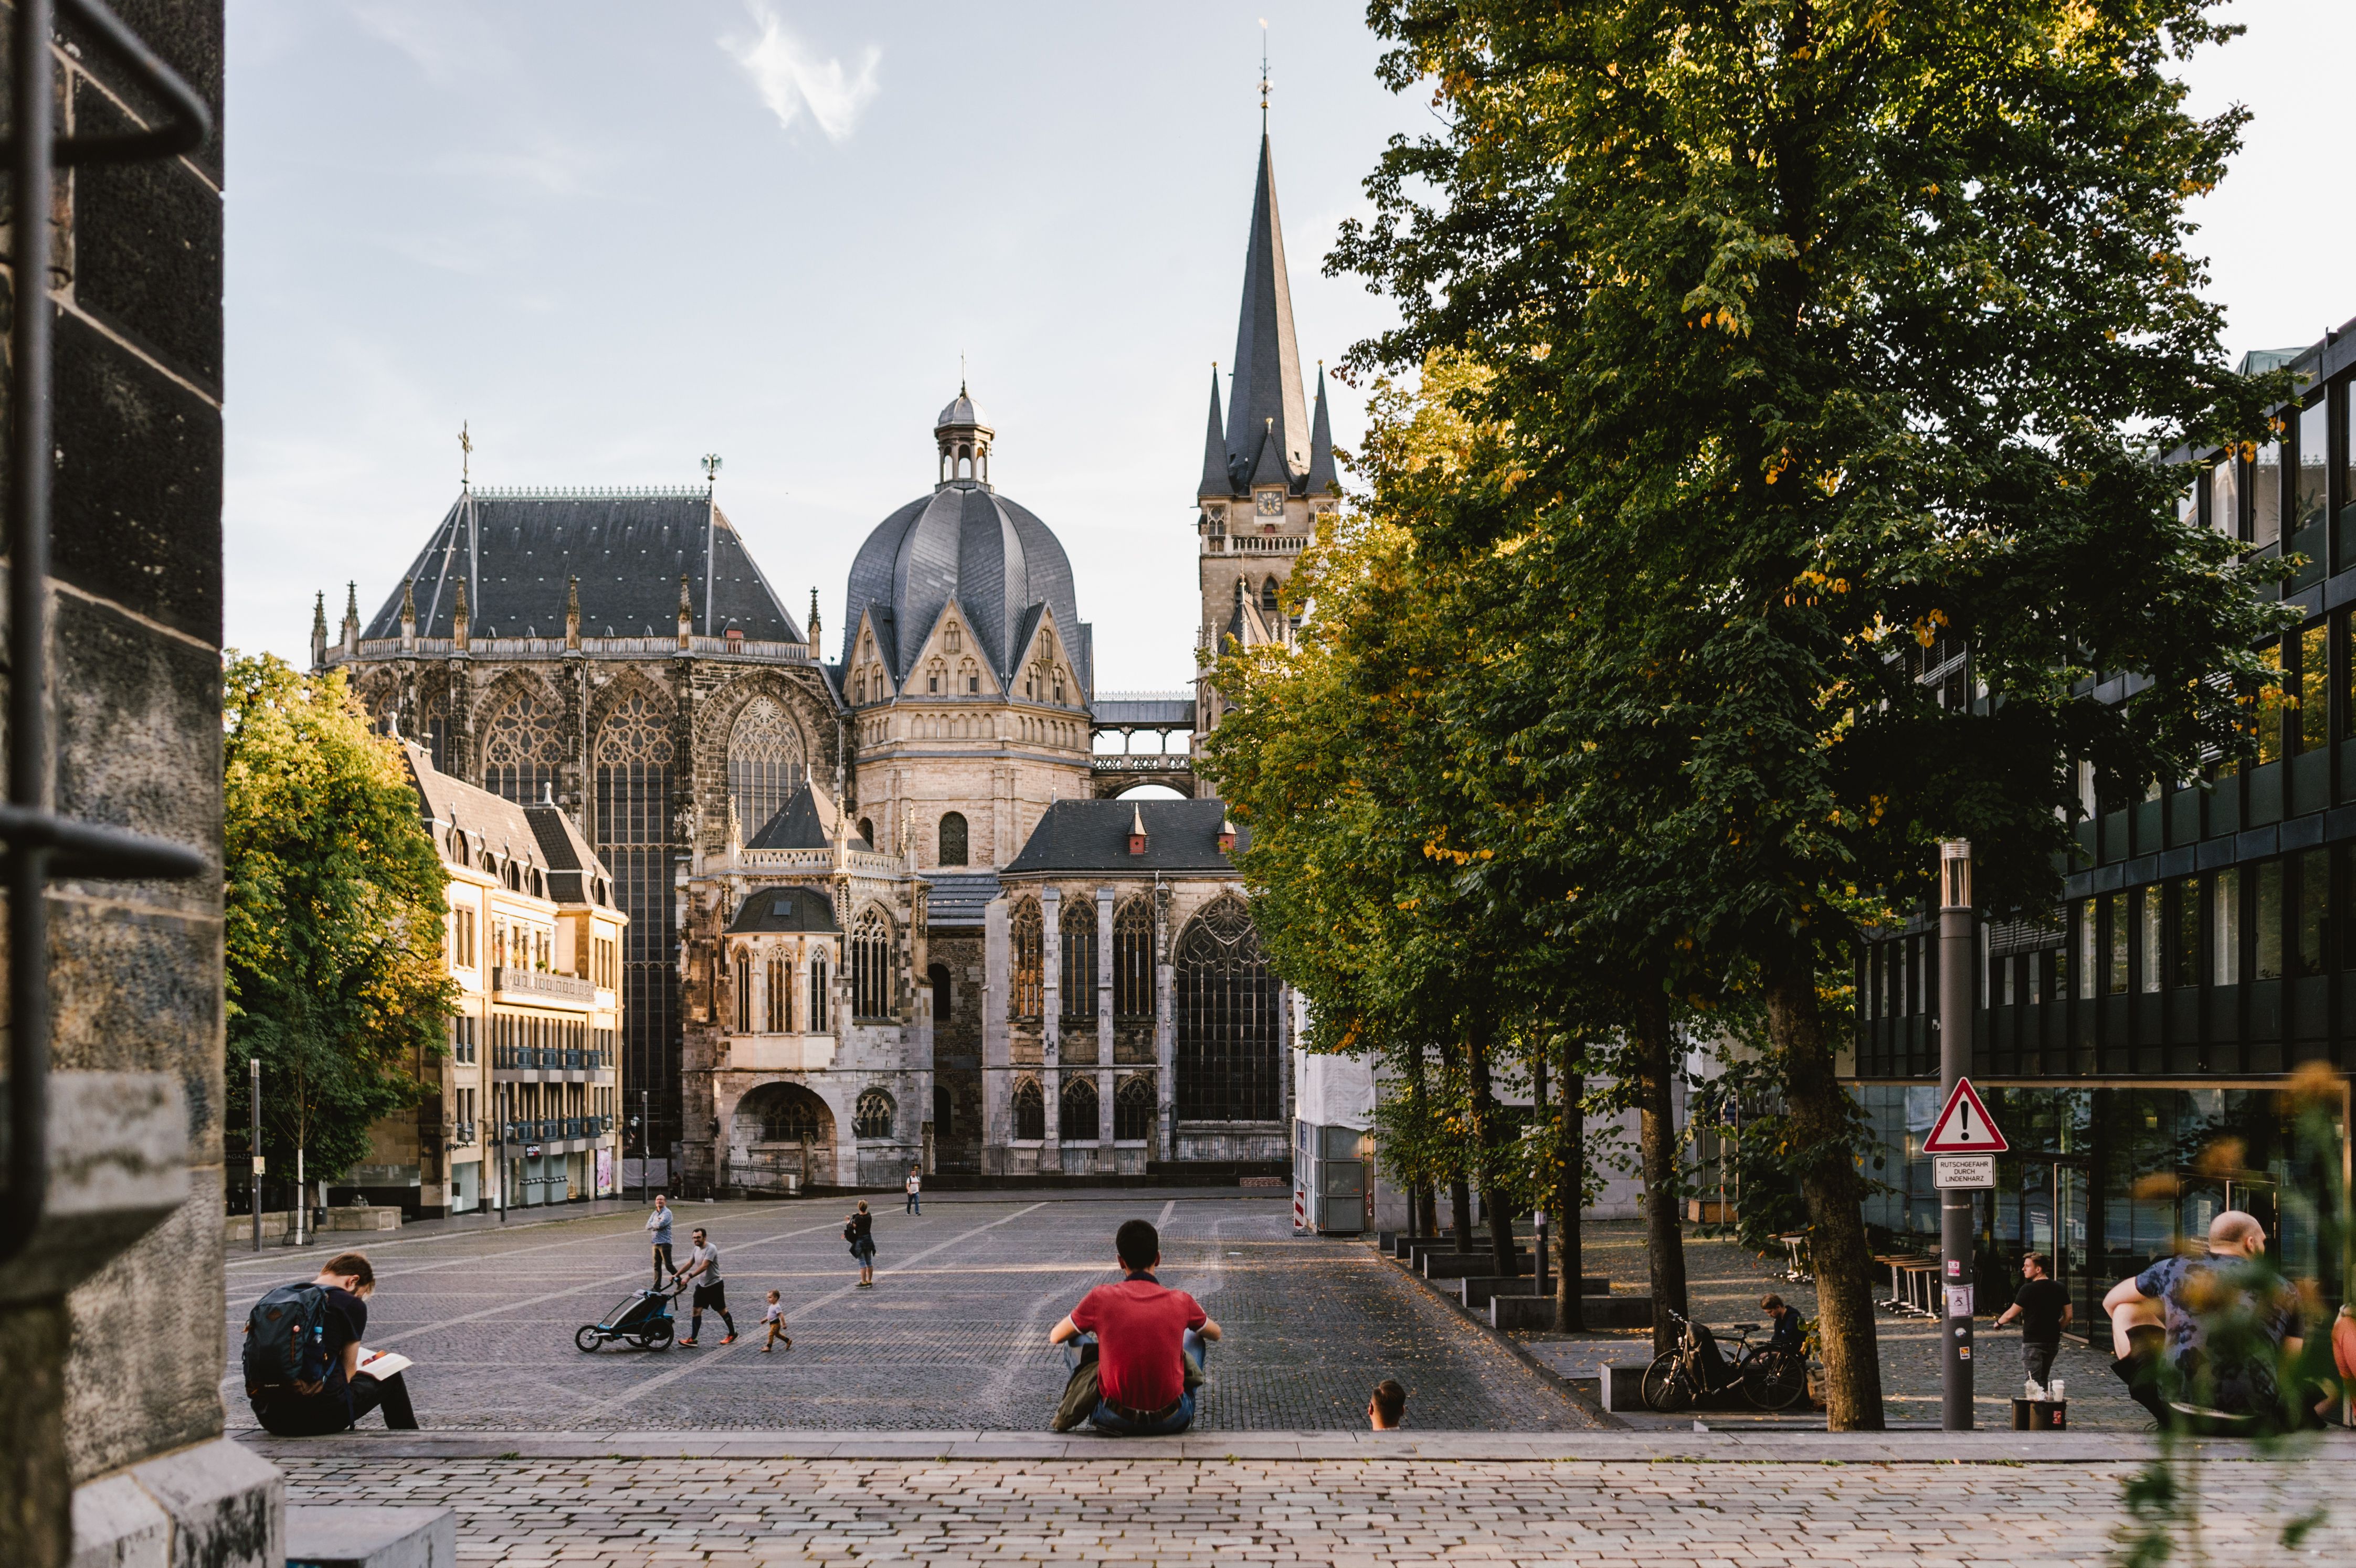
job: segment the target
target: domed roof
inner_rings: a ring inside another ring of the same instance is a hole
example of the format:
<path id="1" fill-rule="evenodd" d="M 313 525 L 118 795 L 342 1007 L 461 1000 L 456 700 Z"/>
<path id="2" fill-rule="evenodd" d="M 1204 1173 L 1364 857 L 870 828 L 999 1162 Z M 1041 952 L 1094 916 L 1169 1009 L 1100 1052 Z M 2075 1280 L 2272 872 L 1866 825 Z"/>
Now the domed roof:
<path id="1" fill-rule="evenodd" d="M 849 666 L 861 617 L 872 613 L 878 633 L 879 651 L 898 684 L 952 599 L 962 607 L 978 651 L 986 656 L 1001 688 L 1009 687 L 1043 611 L 1051 613 L 1084 692 L 1092 688 L 1087 629 L 1078 622 L 1071 565 L 1059 539 L 1036 516 L 977 481 L 957 478 L 892 513 L 872 532 L 858 552 L 848 580 L 842 659 Z M 951 408 L 972 407 L 962 396 Z"/>
<path id="2" fill-rule="evenodd" d="M 969 396 L 962 384 L 958 395 L 942 409 L 934 427 L 937 432 L 957 426 L 972 426 L 987 428 L 987 421 Z"/>

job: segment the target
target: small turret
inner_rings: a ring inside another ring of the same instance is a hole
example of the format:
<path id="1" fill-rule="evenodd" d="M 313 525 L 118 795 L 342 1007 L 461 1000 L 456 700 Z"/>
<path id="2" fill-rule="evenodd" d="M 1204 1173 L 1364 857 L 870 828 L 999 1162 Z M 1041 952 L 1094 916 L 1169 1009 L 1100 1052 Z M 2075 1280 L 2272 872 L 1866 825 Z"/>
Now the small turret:
<path id="1" fill-rule="evenodd" d="M 810 593 L 810 606 L 806 631 L 809 660 L 814 665 L 822 659 L 819 589 L 813 585 Z"/>
<path id="2" fill-rule="evenodd" d="M 341 637 L 345 656 L 355 659 L 359 653 L 360 622 L 358 611 L 356 581 L 348 583 L 348 603 L 341 628 Z"/>
<path id="3" fill-rule="evenodd" d="M 404 653 L 414 652 L 416 644 L 417 620 L 414 594 L 414 577 L 404 579 L 400 614 L 400 631 L 402 648 Z"/>
<path id="4" fill-rule="evenodd" d="M 1333 453 L 1323 361 L 1319 365 L 1312 425 L 1310 466 L 1303 485 L 1307 495 L 1313 497 L 1336 494 L 1339 489 Z"/>
<path id="5" fill-rule="evenodd" d="M 1145 854 L 1148 836 L 1141 816 L 1141 806 L 1132 805 L 1132 822 L 1128 839 L 1128 853 L 1133 856 Z"/>
<path id="6" fill-rule="evenodd" d="M 1207 435 L 1203 472 L 1198 490 L 1198 498 L 1225 497 L 1235 493 L 1229 473 L 1223 426 L 1217 366 L 1212 367 Z"/>
<path id="7" fill-rule="evenodd" d="M 311 635 L 312 658 L 314 669 L 323 669 L 327 664 L 328 629 L 324 609 L 324 591 L 319 591 L 315 597 L 315 614 Z"/>

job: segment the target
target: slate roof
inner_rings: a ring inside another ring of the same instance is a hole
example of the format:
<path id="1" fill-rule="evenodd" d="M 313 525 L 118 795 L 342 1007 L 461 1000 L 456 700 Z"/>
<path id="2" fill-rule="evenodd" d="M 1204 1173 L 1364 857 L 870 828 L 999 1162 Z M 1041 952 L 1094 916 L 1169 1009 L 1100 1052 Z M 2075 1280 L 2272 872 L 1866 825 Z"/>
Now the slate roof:
<path id="1" fill-rule="evenodd" d="M 979 928 L 983 923 L 983 911 L 1000 893 L 999 877 L 993 872 L 936 871 L 921 873 L 929 887 L 926 922 L 931 928 Z"/>
<path id="2" fill-rule="evenodd" d="M 805 888 L 770 888 L 749 893 L 726 929 L 731 933 L 839 933 L 831 901 L 822 893 Z"/>
<path id="3" fill-rule="evenodd" d="M 670 635 L 677 630 L 680 576 L 688 577 L 694 634 L 723 636 L 733 626 L 749 639 L 799 642 L 805 635 L 764 579 L 734 527 L 701 489 L 684 488 L 586 495 L 548 491 L 462 493 L 404 574 L 413 580 L 420 636 L 450 637 L 458 581 L 466 582 L 472 636 L 563 635 L 569 579 L 579 576 L 582 633 L 587 636 Z M 397 581 L 381 608 L 362 630 L 365 639 L 400 635 L 402 586 Z"/>
<path id="4" fill-rule="evenodd" d="M 1191 728 L 1195 719 L 1195 699 L 1190 691 L 1163 692 L 1117 692 L 1101 697 L 1092 705 L 1092 718 L 1098 728 L 1117 728 L 1125 724 L 1141 727 L 1168 726 Z"/>
<path id="5" fill-rule="evenodd" d="M 1003 869 L 1002 877 L 1081 872 L 1233 875 L 1233 861 L 1217 846 L 1226 807 L 1217 800 L 1061 800 L 1051 805 L 1013 861 Z M 1145 853 L 1132 856 L 1127 845 L 1133 821 L 1142 818 L 1147 834 Z M 1249 835 L 1238 829 L 1237 852 L 1248 845 Z"/>
<path id="6" fill-rule="evenodd" d="M 487 849 L 543 873 L 550 898 L 561 903 L 595 903 L 613 908 L 612 875 L 562 811 L 552 805 L 525 806 L 436 770 L 423 749 L 412 742 L 402 741 L 412 784 L 421 801 L 421 816 L 434 827 L 437 851 L 448 861 L 455 854 L 444 835 L 453 824 L 469 836 L 468 858 Z M 602 883 L 603 898 L 593 897 Z"/>
<path id="7" fill-rule="evenodd" d="M 552 803 L 523 807 L 547 865 L 551 898 L 564 903 L 594 903 L 610 907 L 614 905 L 612 876 L 568 816 Z"/>
<path id="8" fill-rule="evenodd" d="M 1002 690 L 1012 681 L 1024 645 L 1019 639 L 1040 605 L 1051 610 L 1084 692 L 1092 689 L 1091 638 L 1078 620 L 1072 568 L 1063 547 L 1044 523 L 1028 510 L 974 480 L 954 480 L 892 513 L 863 542 L 848 576 L 841 663 L 850 665 L 862 616 L 872 612 L 881 654 L 896 684 L 953 598 L 969 623 L 973 648 L 987 659 Z"/>
<path id="9" fill-rule="evenodd" d="M 830 810 L 824 808 L 807 782 L 796 790 L 783 807 L 747 841 L 744 848 L 768 849 L 828 848 L 831 843 Z"/>

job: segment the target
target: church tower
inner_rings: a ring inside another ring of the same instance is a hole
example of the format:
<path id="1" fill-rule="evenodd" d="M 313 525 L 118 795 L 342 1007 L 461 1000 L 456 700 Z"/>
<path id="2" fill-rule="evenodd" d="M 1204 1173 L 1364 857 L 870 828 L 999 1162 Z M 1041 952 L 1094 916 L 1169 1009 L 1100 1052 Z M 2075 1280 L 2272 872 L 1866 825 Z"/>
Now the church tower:
<path id="1" fill-rule="evenodd" d="M 1313 538 L 1319 517 L 1336 508 L 1339 499 L 1323 369 L 1319 369 L 1313 410 L 1304 397 L 1275 185 L 1271 145 L 1264 126 L 1248 240 L 1240 315 L 1226 418 L 1222 420 L 1219 378 L 1214 368 L 1198 507 L 1199 647 L 1215 657 L 1230 639 L 1245 646 L 1290 640 L 1294 628 L 1283 606 L 1283 589 L 1301 549 Z M 1197 676 L 1196 734 L 1205 733 L 1218 722 L 1219 700 L 1205 678 Z"/>

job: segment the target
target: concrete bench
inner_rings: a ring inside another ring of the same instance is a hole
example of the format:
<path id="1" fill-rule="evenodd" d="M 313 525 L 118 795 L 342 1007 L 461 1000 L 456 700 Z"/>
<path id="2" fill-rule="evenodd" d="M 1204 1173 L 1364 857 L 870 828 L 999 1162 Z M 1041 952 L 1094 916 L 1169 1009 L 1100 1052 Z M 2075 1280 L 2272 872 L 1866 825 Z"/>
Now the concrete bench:
<path id="1" fill-rule="evenodd" d="M 1599 1364 L 1599 1398 L 1603 1410 L 1622 1413 L 1644 1410 L 1642 1395 L 1642 1378 L 1649 1362 L 1632 1365 L 1618 1365 L 1604 1363 Z"/>
<path id="2" fill-rule="evenodd" d="M 330 1506 L 292 1504 L 285 1509 L 286 1568 L 456 1568 L 455 1510 L 446 1508 L 372 1506 L 341 1503 Z"/>
<path id="3" fill-rule="evenodd" d="M 1497 1262 L 1491 1253 L 1483 1252 L 1475 1253 L 1425 1253 L 1418 1260 L 1419 1272 L 1429 1280 L 1452 1280 L 1473 1275 L 1493 1275 Z M 1516 1254 L 1516 1268 L 1535 1271 L 1534 1254 L 1524 1251 Z"/>
<path id="4" fill-rule="evenodd" d="M 387 1232 L 399 1230 L 403 1213 L 399 1208 L 387 1206 L 347 1206 L 326 1209 L 326 1222 L 322 1229 L 330 1232 Z"/>
<path id="5" fill-rule="evenodd" d="M 1487 1275 L 1466 1275 L 1458 1280 L 1461 1302 L 1468 1308 L 1478 1311 L 1485 1309 L 1491 1298 L 1499 1295 L 1534 1296 L 1537 1294 L 1535 1272 L 1512 1277 Z M 1580 1295 L 1587 1296 L 1601 1296 L 1610 1294 L 1610 1280 L 1604 1277 L 1588 1276 L 1581 1279 Z M 1556 1276 L 1550 1273 L 1548 1279 L 1548 1295 L 1552 1296 L 1557 1285 Z"/>

